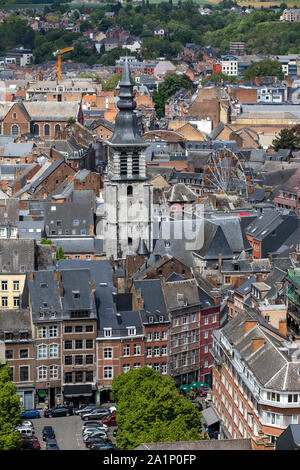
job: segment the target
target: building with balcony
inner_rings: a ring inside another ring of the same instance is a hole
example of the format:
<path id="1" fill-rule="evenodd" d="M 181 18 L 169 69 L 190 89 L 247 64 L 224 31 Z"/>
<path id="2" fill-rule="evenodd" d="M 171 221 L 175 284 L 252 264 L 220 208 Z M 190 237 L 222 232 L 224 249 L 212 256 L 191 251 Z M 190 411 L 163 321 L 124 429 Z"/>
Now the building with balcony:
<path id="1" fill-rule="evenodd" d="M 214 358 L 213 375 L 213 406 L 220 420 L 219 429 L 220 438 L 237 439 L 253 437 L 257 437 L 262 430 L 269 438 L 269 442 L 274 443 L 289 424 L 299 424 L 300 400 L 300 386 L 299 379 L 300 373 L 299 344 L 288 341 L 287 337 L 271 326 L 258 314 L 250 309 L 242 312 L 229 322 L 220 330 L 213 331 L 213 339 L 212 354 Z"/>
<path id="2" fill-rule="evenodd" d="M 290 337 L 295 340 L 299 340 L 300 336 L 300 269 L 298 268 L 288 270 L 288 274 L 286 278 L 286 290 L 287 312 L 287 332 Z"/>
<path id="3" fill-rule="evenodd" d="M 292 210 L 296 212 L 299 218 L 300 216 L 300 169 L 297 169 L 293 174 L 287 181 L 279 191 L 278 195 L 274 198 L 275 208 L 283 208 Z"/>

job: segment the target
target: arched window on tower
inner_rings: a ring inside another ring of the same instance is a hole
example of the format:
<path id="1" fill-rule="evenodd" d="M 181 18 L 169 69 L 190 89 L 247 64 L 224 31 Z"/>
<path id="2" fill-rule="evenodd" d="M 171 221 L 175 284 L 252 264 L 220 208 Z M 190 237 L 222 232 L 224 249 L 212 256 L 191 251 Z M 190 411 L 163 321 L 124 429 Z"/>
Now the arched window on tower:
<path id="1" fill-rule="evenodd" d="M 133 188 L 130 184 L 127 188 L 127 196 L 129 197 L 133 196 Z"/>

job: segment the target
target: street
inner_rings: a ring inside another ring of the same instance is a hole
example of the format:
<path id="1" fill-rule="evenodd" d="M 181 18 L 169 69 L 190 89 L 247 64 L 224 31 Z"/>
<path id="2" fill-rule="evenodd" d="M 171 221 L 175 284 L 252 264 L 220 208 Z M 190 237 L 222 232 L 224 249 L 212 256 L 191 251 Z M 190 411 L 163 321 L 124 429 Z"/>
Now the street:
<path id="1" fill-rule="evenodd" d="M 55 432 L 56 440 L 60 450 L 88 450 L 82 440 L 82 428 L 85 422 L 77 415 L 75 415 L 68 417 L 63 417 L 45 418 L 42 414 L 40 419 L 33 419 L 32 422 L 34 426 L 35 435 L 38 439 L 41 446 L 41 450 L 46 450 L 46 443 L 42 439 L 42 431 L 45 426 L 52 426 Z M 108 435 L 112 442 L 116 442 L 112 436 L 112 433 L 115 428 L 111 426 L 108 430 Z"/>

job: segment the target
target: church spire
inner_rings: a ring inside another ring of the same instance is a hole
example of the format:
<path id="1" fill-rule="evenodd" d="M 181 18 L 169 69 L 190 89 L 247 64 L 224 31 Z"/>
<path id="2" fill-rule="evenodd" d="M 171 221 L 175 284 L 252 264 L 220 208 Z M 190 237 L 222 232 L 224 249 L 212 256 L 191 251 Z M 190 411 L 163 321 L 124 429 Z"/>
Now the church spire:
<path id="1" fill-rule="evenodd" d="M 147 146 L 146 142 L 142 138 L 140 134 L 137 117 L 136 113 L 134 111 L 136 107 L 136 103 L 134 99 L 135 95 L 134 96 L 133 86 L 131 79 L 128 61 L 126 57 L 121 80 L 119 84 L 120 87 L 119 98 L 117 106 L 120 110 L 115 119 L 115 128 L 113 136 L 109 141 L 109 143 L 117 146 L 130 145 Z"/>

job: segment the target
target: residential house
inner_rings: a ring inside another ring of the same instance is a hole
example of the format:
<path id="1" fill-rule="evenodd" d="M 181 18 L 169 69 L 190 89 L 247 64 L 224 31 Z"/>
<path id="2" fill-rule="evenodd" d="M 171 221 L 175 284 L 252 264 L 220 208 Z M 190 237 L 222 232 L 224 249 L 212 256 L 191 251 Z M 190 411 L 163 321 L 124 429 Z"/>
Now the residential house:
<path id="1" fill-rule="evenodd" d="M 24 184 L 20 190 L 14 193 L 14 197 L 22 200 L 31 199 L 42 199 L 47 198 L 49 194 L 50 194 L 65 181 L 67 177 L 75 174 L 75 171 L 62 159 L 58 159 L 54 161 L 49 161 L 44 164 L 26 184 L 26 180 L 21 181 Z"/>
<path id="2" fill-rule="evenodd" d="M 35 406 L 35 353 L 33 333 L 30 316 L 28 308 L 17 308 L 12 311 L 0 308 L 0 340 L 3 346 L 4 351 L 4 355 L 3 359 L 7 362 L 12 374 L 12 380 L 16 388 L 16 392 L 20 399 L 21 406 L 25 409 L 33 409 Z"/>
<path id="3" fill-rule="evenodd" d="M 0 199 L 0 239 L 13 239 L 17 238 L 18 234 L 19 209 L 19 201 L 13 197 L 8 199 Z"/>
<path id="4" fill-rule="evenodd" d="M 275 208 L 282 208 L 289 209 L 296 212 L 299 218 L 300 216 L 300 169 L 296 169 L 294 173 L 282 187 L 279 191 L 278 195 L 274 198 Z"/>
<path id="5" fill-rule="evenodd" d="M 169 375 L 174 378 L 178 385 L 187 384 L 197 380 L 210 383 L 211 377 L 211 363 L 210 350 L 212 338 L 212 330 L 219 327 L 219 306 L 214 303 L 214 300 L 198 287 L 194 279 L 189 280 L 169 281 L 163 282 L 163 290 L 170 319 L 169 346 Z"/>
<path id="6" fill-rule="evenodd" d="M 137 280 L 133 282 L 133 307 L 140 311 L 145 335 L 145 365 L 152 368 L 157 371 L 166 376 L 169 372 L 168 356 L 169 352 L 168 348 L 169 344 L 169 330 L 170 322 L 165 302 L 160 279 L 147 279 L 145 280 Z"/>
<path id="7" fill-rule="evenodd" d="M 27 281 L 29 290 L 30 310 L 34 331 L 36 354 L 35 366 L 37 402 L 44 402 L 44 396 L 40 393 L 42 389 L 47 392 L 49 406 L 53 407 L 66 401 L 78 401 L 82 395 L 91 397 L 95 396 L 96 378 L 95 372 L 97 319 L 93 284 L 88 270 L 32 271 L 28 274 Z"/>
<path id="8" fill-rule="evenodd" d="M 165 29 L 160 26 L 159 26 L 155 28 L 153 32 L 155 38 L 156 37 L 164 38 L 165 34 Z"/>
<path id="9" fill-rule="evenodd" d="M 298 226 L 298 220 L 296 215 L 285 215 L 278 210 L 265 210 L 252 222 L 248 226 L 245 232 L 246 236 L 250 243 L 253 249 L 253 258 L 264 258 L 281 246 L 286 239 L 295 231 Z"/>

